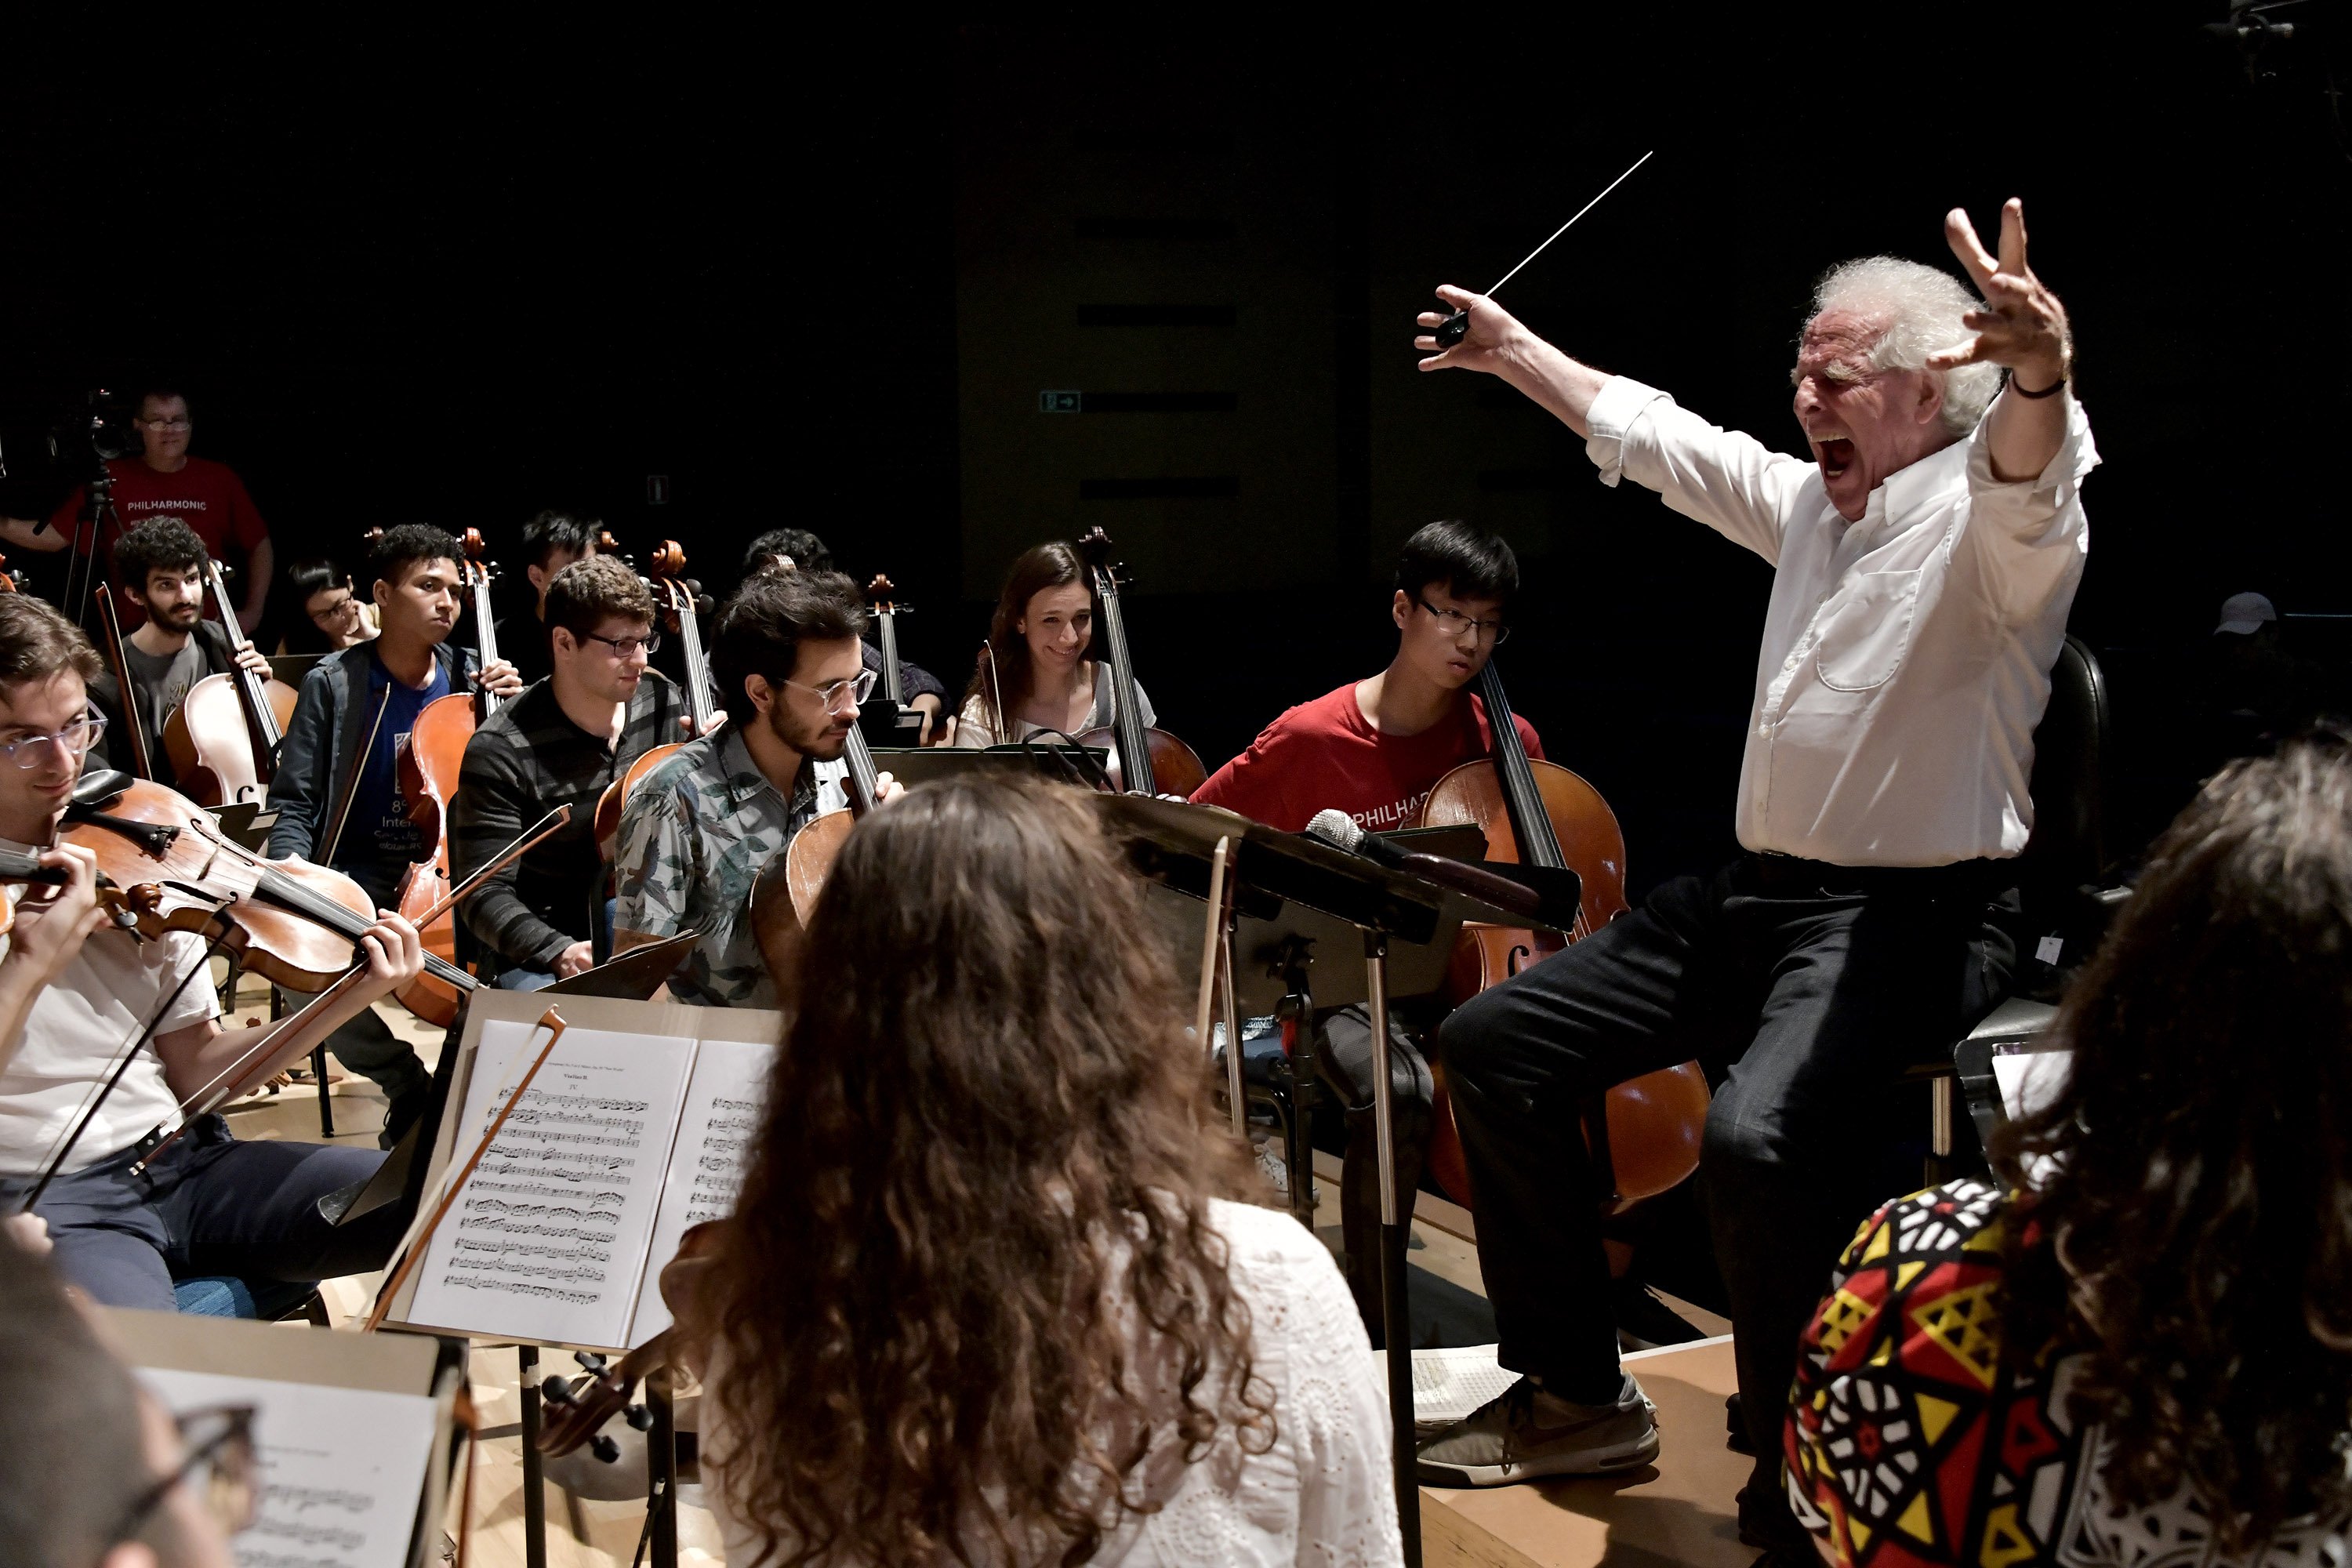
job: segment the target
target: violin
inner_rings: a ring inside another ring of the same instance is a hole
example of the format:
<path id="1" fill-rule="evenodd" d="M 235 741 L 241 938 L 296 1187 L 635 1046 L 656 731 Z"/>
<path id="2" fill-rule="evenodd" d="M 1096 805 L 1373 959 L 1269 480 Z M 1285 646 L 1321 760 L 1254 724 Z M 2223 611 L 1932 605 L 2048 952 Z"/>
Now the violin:
<path id="1" fill-rule="evenodd" d="M 557 1458 L 586 1445 L 598 1460 L 611 1464 L 618 1459 L 618 1447 L 600 1431 L 615 1415 L 623 1415 L 633 1428 L 646 1431 L 652 1425 L 650 1411 L 631 1402 L 639 1384 L 650 1376 L 674 1375 L 675 1369 L 696 1371 L 694 1334 L 683 1325 L 703 1321 L 701 1295 L 732 1221 L 723 1219 L 700 1222 L 683 1231 L 676 1254 L 660 1270 L 658 1289 L 674 1322 L 611 1364 L 600 1356 L 582 1352 L 577 1357 L 587 1375 L 575 1380 L 551 1374 L 539 1389 L 551 1410 L 541 1429 L 537 1446 L 543 1456 Z"/>
<path id="2" fill-rule="evenodd" d="M 0 593 L 12 593 L 21 591 L 23 586 L 22 572 L 6 568 L 5 555 L 0 555 Z"/>
<path id="3" fill-rule="evenodd" d="M 426 704 L 418 715 L 399 762 L 399 784 L 410 816 L 430 854 L 406 869 L 394 894 L 399 913 L 414 921 L 443 901 L 450 885 L 446 810 L 459 783 L 464 754 L 479 721 L 495 713 L 500 700 L 478 679 L 474 692 L 443 697 Z M 479 528 L 467 528 L 462 540 L 466 559 L 458 564 L 469 595 L 481 670 L 499 658 L 489 594 L 495 570 L 486 560 L 486 547 Z M 394 994 L 403 1005 L 425 1022 L 446 1027 L 457 1016 L 460 996 L 428 963 L 426 972 Z M 427 953 L 454 970 L 456 919 L 446 911 L 419 930 Z"/>
<path id="4" fill-rule="evenodd" d="M 296 858 L 271 860 L 228 839 L 208 811 L 164 785 L 115 773 L 86 775 L 65 815 L 62 841 L 90 851 L 108 883 L 132 891 L 124 900 L 141 934 L 152 938 L 176 930 L 218 936 L 237 955 L 239 966 L 290 990 L 320 993 L 345 974 L 361 955 L 357 939 L 378 921 L 374 906 L 356 882 L 341 873 Z M 470 991 L 478 982 L 453 964 L 427 956 L 425 965 L 453 989 Z"/>
<path id="5" fill-rule="evenodd" d="M 273 678 L 265 679 L 241 666 L 196 681 L 166 723 L 163 740 L 181 790 L 201 805 L 264 803 L 297 697 L 296 689 Z M 205 561 L 205 589 L 228 637 L 233 654 L 240 655 L 252 648 L 226 591 L 226 574 L 219 561 Z"/>
<path id="6" fill-rule="evenodd" d="M 682 547 L 675 540 L 665 540 L 649 560 L 649 585 L 655 590 L 658 607 L 666 610 L 668 626 L 681 637 L 687 691 L 696 738 L 710 733 L 726 721 L 724 713 L 714 710 L 708 661 L 700 637 L 695 594 L 682 574 L 686 558 Z M 649 748 L 601 794 L 595 814 L 594 834 L 605 858 L 610 860 L 625 800 L 646 775 L 677 751 L 681 742 L 667 742 Z"/>
<path id="7" fill-rule="evenodd" d="M 1197 754 L 1175 735 L 1143 723 L 1118 595 L 1118 569 L 1110 563 L 1111 542 L 1098 526 L 1078 542 L 1098 605 L 1098 619 L 1107 651 L 1104 666 L 1113 685 L 1114 724 L 1092 729 L 1076 738 L 1081 745 L 1113 747 L 1109 770 L 1114 787 L 1126 794 L 1170 794 L 1187 797 L 1205 781 L 1206 772 Z"/>
<path id="8" fill-rule="evenodd" d="M 1528 758 L 1495 662 L 1490 658 L 1478 679 L 1492 738 L 1490 758 L 1461 764 L 1440 778 L 1422 808 L 1417 826 L 1475 824 L 1486 837 L 1488 859 L 1575 870 L 1582 879 L 1581 900 L 1567 942 L 1580 941 L 1625 911 L 1625 844 L 1614 814 L 1593 786 L 1565 767 Z M 1603 1113 L 1585 1115 L 1585 1133 L 1612 1214 L 1677 1184 L 1696 1168 L 1709 1094 L 1703 1074 L 1694 1061 L 1621 1082 L 1607 1091 Z M 1449 999 L 1455 1005 L 1561 949 L 1562 939 L 1525 929 L 1465 924 L 1449 968 Z M 1466 1205 L 1471 1202 L 1469 1179 L 1441 1065 L 1433 1068 L 1436 1085 L 1429 1167 L 1449 1196 Z"/>
<path id="9" fill-rule="evenodd" d="M 116 683 L 133 771 L 141 779 L 152 779 L 155 772 L 137 703 L 131 698 L 132 687 L 123 650 L 123 640 L 111 584 L 101 582 L 93 589 L 105 657 Z"/>

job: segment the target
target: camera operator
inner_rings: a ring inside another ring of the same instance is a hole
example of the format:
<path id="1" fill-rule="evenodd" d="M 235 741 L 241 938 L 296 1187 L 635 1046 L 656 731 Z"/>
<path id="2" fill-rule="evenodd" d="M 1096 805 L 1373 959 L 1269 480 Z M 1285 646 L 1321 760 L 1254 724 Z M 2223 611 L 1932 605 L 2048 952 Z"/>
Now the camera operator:
<path id="1" fill-rule="evenodd" d="M 250 633 L 262 618 L 274 570 L 274 557 L 268 530 L 238 475 L 227 465 L 189 455 L 193 425 L 187 398 L 176 389 L 158 386 L 142 394 L 132 424 L 143 445 L 142 456 L 107 460 L 118 524 L 103 527 L 91 552 L 93 561 L 106 563 L 121 532 L 153 517 L 173 517 L 190 526 L 215 559 L 242 561 L 244 574 L 238 621 Z M 44 525 L 0 517 L 0 539 L 28 551 L 53 552 L 74 548 L 89 487 L 80 485 Z"/>

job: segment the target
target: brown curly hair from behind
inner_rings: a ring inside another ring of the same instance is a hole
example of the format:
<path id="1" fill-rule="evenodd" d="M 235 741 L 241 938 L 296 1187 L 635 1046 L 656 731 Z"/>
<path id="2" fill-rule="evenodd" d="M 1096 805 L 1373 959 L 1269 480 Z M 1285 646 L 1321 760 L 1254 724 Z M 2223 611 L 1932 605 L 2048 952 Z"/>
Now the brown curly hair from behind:
<path id="1" fill-rule="evenodd" d="M 2213 779 L 2158 842 L 2132 899 L 2063 1007 L 2055 1033 L 2075 1054 L 2063 1092 L 1995 1146 L 1997 1166 L 2021 1190 L 2038 1187 L 2011 1243 L 2004 1337 L 2013 1357 L 2084 1352 L 2074 1399 L 2076 1419 L 2101 1421 L 2114 1447 L 2103 1476 L 2119 1501 L 2147 1505 L 2186 1483 L 2210 1512 L 2221 1552 L 2242 1557 L 2299 1513 L 2352 1508 L 2342 1445 L 2352 1427 L 2352 746 L 2336 734 L 2293 742 L 2273 757 L 2235 763 Z"/>
<path id="2" fill-rule="evenodd" d="M 1023 779 L 931 784 L 868 816 L 844 842 L 797 954 L 799 1007 L 769 1084 L 765 1121 L 705 1305 L 728 1433 L 712 1459 L 735 1515 L 765 1535 L 764 1562 L 1084 1562 L 1138 1497 L 1133 1472 L 1156 1435 L 1197 1458 L 1226 1430 L 1253 1454 L 1273 1443 L 1272 1390 L 1252 1372 L 1249 1313 L 1228 1279 L 1228 1248 L 1209 1220 L 1211 1195 L 1242 1195 L 1254 1179 L 1240 1148 L 1204 1117 L 1204 1066 L 1138 883 L 1083 795 Z M 1173 1408 L 1151 1391 L 1163 1368 L 1181 1393 Z"/>

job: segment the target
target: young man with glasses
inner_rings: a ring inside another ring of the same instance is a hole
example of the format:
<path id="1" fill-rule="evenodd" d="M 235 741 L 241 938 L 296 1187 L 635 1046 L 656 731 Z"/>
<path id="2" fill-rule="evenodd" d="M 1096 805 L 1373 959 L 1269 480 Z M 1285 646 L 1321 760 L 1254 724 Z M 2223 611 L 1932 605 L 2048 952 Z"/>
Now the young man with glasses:
<path id="1" fill-rule="evenodd" d="M 451 874 L 461 881 L 555 807 L 569 804 L 573 813 L 567 826 L 487 881 L 463 909 L 464 925 L 501 988 L 534 990 L 577 974 L 599 961 L 609 949 L 605 867 L 593 834 L 596 807 L 604 790 L 649 749 L 681 740 L 690 719 L 686 694 L 646 663 L 660 642 L 652 596 L 635 574 L 613 557 L 591 556 L 563 567 L 549 583 L 544 607 L 552 672 L 481 725 L 467 747 L 451 816 Z"/>
<path id="2" fill-rule="evenodd" d="M 822 539 L 808 530 L 793 527 L 772 529 L 758 537 L 747 550 L 742 565 L 742 576 L 748 578 L 786 562 L 799 569 L 830 572 L 835 570 L 834 555 Z M 901 658 L 898 662 L 901 689 L 907 706 L 921 715 L 920 744 L 929 745 L 940 730 L 940 717 L 948 696 L 943 681 L 927 669 Z M 881 676 L 884 656 L 875 644 L 866 641 L 860 652 L 864 668 Z"/>
<path id="3" fill-rule="evenodd" d="M 1284 831 L 1300 832 L 1321 809 L 1340 809 L 1367 830 L 1384 831 L 1409 826 L 1438 778 L 1456 765 L 1490 754 L 1490 735 L 1483 704 L 1468 689 L 1508 632 L 1507 614 L 1518 589 L 1518 565 L 1507 542 L 1468 521 L 1448 521 L 1428 523 L 1408 540 L 1399 559 L 1390 613 L 1400 633 L 1396 655 L 1385 670 L 1286 711 L 1191 796 L 1195 803 L 1223 806 Z M 1544 755 L 1535 730 L 1522 717 L 1517 726 L 1530 757 Z"/>
<path id="4" fill-rule="evenodd" d="M 289 725 L 269 801 L 277 815 L 268 846 L 271 858 L 297 857 L 333 867 L 353 878 L 379 907 L 390 906 L 405 868 L 432 853 L 412 821 L 399 785 L 397 754 L 425 706 L 445 695 L 470 693 L 479 683 L 503 698 L 519 694 L 522 683 L 503 659 L 479 670 L 474 647 L 451 643 L 464 600 L 457 542 L 437 528 L 411 523 L 387 530 L 373 542 L 368 573 L 382 624 L 377 638 L 323 658 L 304 678 Z M 360 1015 L 329 1044 L 339 1058 L 382 1087 L 389 1103 L 383 1142 L 389 1148 L 424 1110 L 430 1080 L 415 1051 L 372 1012 Z"/>
<path id="5" fill-rule="evenodd" d="M 274 572 L 274 556 L 269 534 L 240 477 L 229 466 L 189 454 L 193 426 L 187 397 L 177 389 L 159 386 L 142 395 L 132 424 L 144 446 L 140 458 L 109 460 L 113 506 L 124 531 L 155 517 L 179 518 L 198 535 L 210 555 L 242 566 L 240 623 L 249 634 L 262 620 Z M 72 549 L 88 492 L 79 486 L 43 526 L 9 520 L 0 525 L 0 536 L 14 545 L 40 552 Z M 95 541 L 95 561 L 105 562 L 117 541 L 111 527 Z"/>
<path id="6" fill-rule="evenodd" d="M 841 758 L 876 677 L 862 666 L 860 639 L 866 616 L 856 585 L 838 572 L 762 573 L 746 583 L 716 617 L 709 657 L 730 721 L 712 734 L 688 742 L 639 783 L 624 809 L 616 847 L 615 951 L 698 930 L 702 936 L 668 984 L 680 1001 L 716 1006 L 774 1006 L 779 1002 L 751 917 L 752 893 L 797 831 L 820 814 L 846 806 Z M 878 799 L 895 798 L 898 785 L 883 773 Z"/>
<path id="7" fill-rule="evenodd" d="M 271 675 L 269 662 L 248 644 L 238 653 L 221 623 L 205 617 L 205 543 L 193 530 L 175 517 L 163 516 L 141 523 L 125 533 L 114 548 L 114 580 L 144 618 L 123 637 L 123 658 L 132 689 L 121 693 L 110 671 L 90 682 L 91 694 L 110 721 L 109 755 L 117 767 L 126 767 L 131 755 L 128 725 L 139 724 L 156 781 L 176 788 L 178 781 L 163 740 L 165 726 L 197 680 L 242 667 L 267 679 Z"/>
<path id="8" fill-rule="evenodd" d="M 18 1212 L 52 1163 L 61 1172 L 34 1207 L 54 1243 L 53 1265 L 66 1279 L 102 1303 L 172 1311 L 174 1279 L 228 1274 L 253 1280 L 310 1281 L 379 1268 L 400 1234 L 392 1208 L 338 1228 L 319 1215 L 318 1199 L 373 1176 L 383 1156 L 373 1152 L 278 1141 L 236 1142 L 219 1116 L 207 1116 L 134 1174 L 154 1131 L 180 1121 L 182 1106 L 242 1064 L 272 1056 L 294 1059 L 421 971 L 417 933 L 395 915 L 383 915 L 353 949 L 364 973 L 319 1016 L 225 1030 L 205 963 L 208 942 L 192 933 L 150 939 L 104 925 L 65 952 L 47 928 L 63 910 L 38 917 L 53 977 L 34 997 L 0 1074 L 0 1212 Z M 50 606 L 23 595 L 0 595 L 0 847 L 29 853 L 53 845 L 97 731 L 85 690 L 99 660 L 86 638 Z"/>
<path id="9" fill-rule="evenodd" d="M 1519 587 L 1517 557 L 1501 538 L 1465 521 L 1442 521 L 1421 527 L 1406 542 L 1399 561 L 1390 611 L 1400 634 L 1396 654 L 1384 670 L 1286 711 L 1192 795 L 1194 803 L 1223 806 L 1284 831 L 1299 832 L 1322 809 L 1339 809 L 1368 830 L 1409 826 L 1437 780 L 1458 764 L 1489 755 L 1491 735 L 1482 702 L 1467 689 L 1508 632 L 1507 613 Z M 1318 1060 L 1349 1106 L 1342 1183 L 1347 1273 L 1371 1334 L 1380 1334 L 1379 1191 L 1372 1120 L 1372 1039 L 1368 1010 L 1357 1005 L 1330 1012 L 1320 1020 Z M 1408 1209 L 1420 1181 L 1431 1133 L 1433 1079 L 1423 1057 L 1402 1028 L 1391 1028 L 1396 1190 Z M 1514 715 L 1520 739 L 1532 758 L 1544 755 L 1534 727 Z"/>

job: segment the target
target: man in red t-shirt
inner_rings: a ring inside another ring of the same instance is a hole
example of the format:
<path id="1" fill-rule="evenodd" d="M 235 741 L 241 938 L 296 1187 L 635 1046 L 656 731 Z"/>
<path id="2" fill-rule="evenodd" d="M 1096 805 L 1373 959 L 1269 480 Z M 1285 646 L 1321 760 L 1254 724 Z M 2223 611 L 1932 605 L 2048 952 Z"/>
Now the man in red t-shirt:
<path id="1" fill-rule="evenodd" d="M 1507 631 L 1507 611 L 1519 585 L 1517 560 L 1506 541 L 1466 521 L 1448 521 L 1426 524 L 1409 539 L 1400 558 L 1391 615 L 1400 633 L 1397 653 L 1384 671 L 1286 710 L 1190 797 L 1195 803 L 1223 806 L 1284 831 L 1298 832 L 1321 810 L 1339 808 L 1368 830 L 1409 826 L 1437 779 L 1457 764 L 1488 755 L 1490 734 L 1482 702 L 1467 690 Z M 1375 1340 L 1380 1334 L 1378 1253 L 1379 1186 L 1370 1114 L 1372 1085 L 1370 1025 L 1366 1008 L 1354 1005 L 1324 1016 L 1318 1058 L 1347 1106 L 1349 1129 L 1341 1191 L 1348 1278 Z M 1419 1183 L 1432 1129 L 1433 1080 L 1422 1055 L 1402 1029 L 1391 1027 L 1396 1189 L 1407 1213 Z M 1535 730 L 1518 718 L 1519 735 L 1531 757 L 1543 755 Z"/>
<path id="2" fill-rule="evenodd" d="M 1517 565 L 1507 542 L 1465 522 L 1433 522 L 1412 536 L 1401 560 L 1391 614 L 1400 631 L 1398 652 L 1386 670 L 1288 710 L 1190 797 L 1196 803 L 1223 806 L 1284 831 L 1300 832 L 1319 810 L 1339 808 L 1369 831 L 1408 827 L 1436 781 L 1454 766 L 1489 755 L 1490 733 L 1482 701 L 1467 690 L 1507 631 L 1503 616 L 1517 585 Z M 1544 756 L 1535 730 L 1521 717 L 1516 725 L 1530 757 Z"/>
<path id="3" fill-rule="evenodd" d="M 142 457 L 108 461 L 113 505 L 121 525 L 106 527 L 97 543 L 96 559 L 103 567 L 120 533 L 154 517 L 173 517 L 189 526 L 203 541 L 213 558 L 242 563 L 240 621 L 248 633 L 259 624 L 274 570 L 274 556 L 268 531 L 238 475 L 226 465 L 189 455 L 192 424 L 186 397 L 173 389 L 157 389 L 142 396 L 133 423 L 144 441 Z M 79 486 L 38 532 L 13 519 L 0 530 L 0 537 L 32 551 L 57 552 L 72 548 L 88 492 Z"/>

